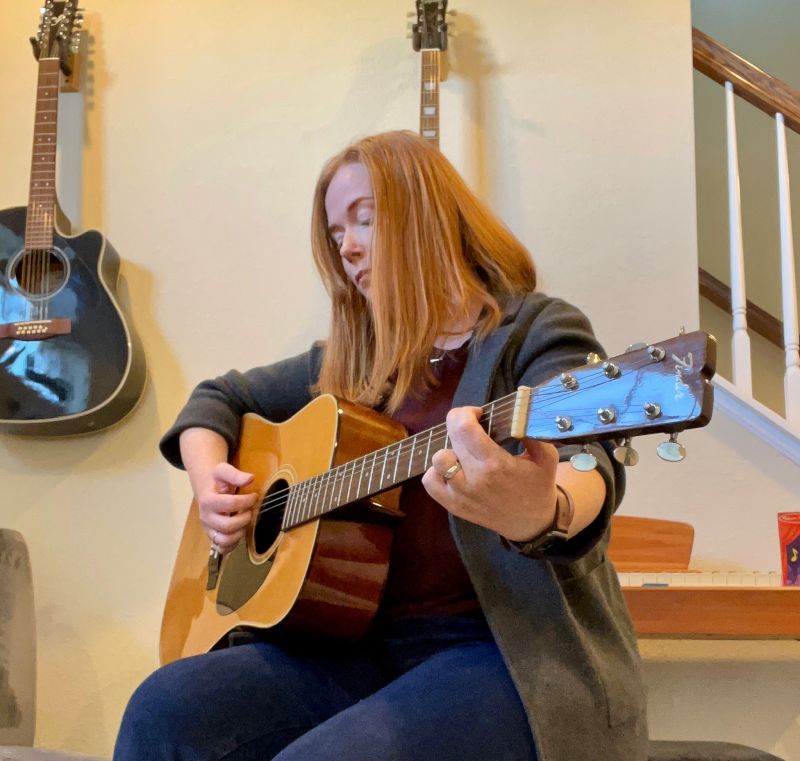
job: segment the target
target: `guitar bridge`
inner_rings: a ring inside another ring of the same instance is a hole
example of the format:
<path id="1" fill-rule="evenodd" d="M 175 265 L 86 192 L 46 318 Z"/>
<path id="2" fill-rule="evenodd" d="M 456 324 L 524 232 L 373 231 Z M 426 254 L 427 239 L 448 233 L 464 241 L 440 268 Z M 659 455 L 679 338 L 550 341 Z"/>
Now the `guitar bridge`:
<path id="1" fill-rule="evenodd" d="M 65 335 L 71 332 L 71 319 L 57 319 L 35 320 L 0 324 L 0 339 L 5 338 L 27 341 L 37 341 L 60 335 Z"/>

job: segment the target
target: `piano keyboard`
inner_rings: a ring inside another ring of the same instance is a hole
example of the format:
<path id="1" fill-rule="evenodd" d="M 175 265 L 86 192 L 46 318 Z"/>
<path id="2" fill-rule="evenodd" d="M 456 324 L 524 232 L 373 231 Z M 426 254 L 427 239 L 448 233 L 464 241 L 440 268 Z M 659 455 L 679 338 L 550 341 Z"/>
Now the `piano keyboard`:
<path id="1" fill-rule="evenodd" d="M 782 587 L 782 575 L 778 572 L 743 572 L 688 571 L 684 572 L 657 573 L 653 572 L 619 572 L 618 577 L 622 587 L 722 587 L 767 588 Z"/>

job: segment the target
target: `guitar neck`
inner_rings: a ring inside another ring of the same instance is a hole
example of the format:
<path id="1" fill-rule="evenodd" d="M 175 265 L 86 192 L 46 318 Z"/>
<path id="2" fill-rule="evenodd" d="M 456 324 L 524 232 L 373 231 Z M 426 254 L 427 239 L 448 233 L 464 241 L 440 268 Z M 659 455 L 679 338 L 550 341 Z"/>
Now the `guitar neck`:
<path id="1" fill-rule="evenodd" d="M 421 54 L 420 95 L 420 135 L 435 147 L 439 149 L 439 100 L 440 78 L 440 51 L 436 49 L 422 49 Z"/>
<path id="2" fill-rule="evenodd" d="M 291 487 L 283 520 L 283 528 L 287 529 L 318 518 L 338 508 L 370 497 L 399 485 L 410 479 L 423 474 L 431 465 L 432 456 L 438 450 L 450 446 L 446 425 L 443 423 L 365 455 Z M 517 394 L 511 394 L 485 406 L 480 421 L 482 427 L 492 439 L 501 445 L 511 439 Z"/>
<path id="3" fill-rule="evenodd" d="M 713 338 L 698 330 L 603 361 L 596 354 L 590 354 L 585 365 L 566 371 L 535 387 L 519 386 L 516 392 L 483 406 L 480 422 L 485 432 L 498 444 L 529 437 L 552 443 L 575 444 L 661 432 L 675 434 L 683 429 L 705 425 L 710 420 L 714 394 L 709 380 L 714 374 L 715 344 Z M 285 530 L 317 518 L 337 508 L 368 498 L 425 472 L 430 467 L 433 453 L 450 445 L 445 423 L 441 424 L 339 466 L 288 488 L 282 526 Z M 684 457 L 673 437 L 657 450 L 664 459 L 676 461 Z M 286 495 L 284 491 L 274 504 L 268 495 L 262 507 L 277 507 Z M 585 462 L 575 465 L 581 469 L 587 467 Z"/>
<path id="4" fill-rule="evenodd" d="M 60 62 L 58 58 L 41 58 L 39 64 L 28 209 L 25 236 L 25 251 L 48 250 L 52 248 L 56 197 L 55 182 L 58 104 L 60 77 Z"/>

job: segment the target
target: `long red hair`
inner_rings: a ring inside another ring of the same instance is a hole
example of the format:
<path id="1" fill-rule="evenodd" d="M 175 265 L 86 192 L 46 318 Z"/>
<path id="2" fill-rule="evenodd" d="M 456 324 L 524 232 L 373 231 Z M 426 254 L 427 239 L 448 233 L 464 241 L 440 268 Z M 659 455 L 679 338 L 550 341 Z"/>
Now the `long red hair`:
<path id="1" fill-rule="evenodd" d="M 410 131 L 381 133 L 359 140 L 331 159 L 322 170 L 314 195 L 311 233 L 314 261 L 332 301 L 331 327 L 318 385 L 320 391 L 393 413 L 409 392 L 414 392 L 432 380 L 428 360 L 436 338 L 446 334 L 448 326 L 468 321 L 471 304 L 483 306 L 474 330 L 479 341 L 500 324 L 503 303 L 510 296 L 534 290 L 537 281 L 532 259 L 522 244 L 469 189 L 449 161 L 426 141 Z M 370 301 L 365 299 L 345 274 L 338 248 L 329 235 L 324 201 L 330 183 L 340 166 L 360 162 L 370 175 L 375 205 L 371 254 Z"/>

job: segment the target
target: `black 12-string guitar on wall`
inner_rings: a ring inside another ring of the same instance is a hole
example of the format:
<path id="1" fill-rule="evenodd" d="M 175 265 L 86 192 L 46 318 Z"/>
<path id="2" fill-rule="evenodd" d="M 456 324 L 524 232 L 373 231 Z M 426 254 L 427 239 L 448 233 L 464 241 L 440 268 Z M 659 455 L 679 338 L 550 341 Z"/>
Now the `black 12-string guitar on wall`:
<path id="1" fill-rule="evenodd" d="M 53 436 L 79 434 L 107 427 L 121 419 L 134 407 L 143 390 L 146 373 L 142 350 L 114 295 L 119 272 L 119 256 L 100 232 L 92 230 L 71 238 L 58 229 L 55 179 L 58 101 L 62 72 L 70 74 L 80 21 L 76 0 L 60 2 L 49 0 L 43 9 L 38 35 L 31 40 L 39 64 L 28 206 L 0 211 L 0 431 L 22 435 Z"/>

